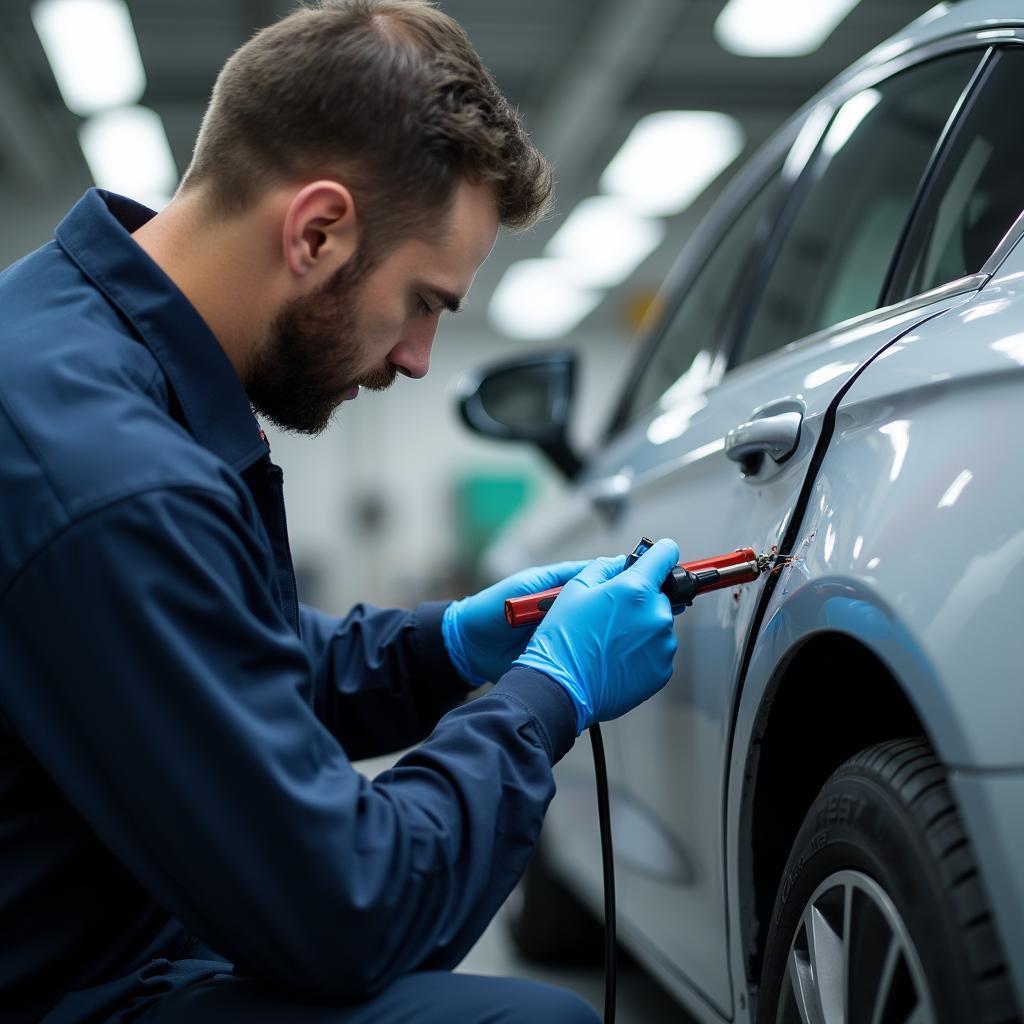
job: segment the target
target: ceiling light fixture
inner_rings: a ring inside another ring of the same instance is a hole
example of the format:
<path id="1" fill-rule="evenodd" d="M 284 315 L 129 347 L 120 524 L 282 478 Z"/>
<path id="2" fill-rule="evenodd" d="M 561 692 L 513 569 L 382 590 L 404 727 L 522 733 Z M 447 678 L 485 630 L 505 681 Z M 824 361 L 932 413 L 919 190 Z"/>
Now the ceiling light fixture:
<path id="1" fill-rule="evenodd" d="M 528 339 L 552 339 L 566 334 L 597 306 L 603 293 L 579 287 L 565 261 L 550 259 L 528 259 L 512 264 L 507 270 L 494 292 L 488 307 L 489 318 L 494 326 L 507 336 Z"/>
<path id="2" fill-rule="evenodd" d="M 714 33 L 719 43 L 726 49 L 741 56 L 764 57 L 804 56 L 818 49 L 840 23 L 857 4 L 857 0 L 729 0 L 714 24 Z"/>
<path id="3" fill-rule="evenodd" d="M 145 90 L 146 78 L 129 11 L 123 0 L 41 0 L 31 8 L 31 16 L 65 103 L 72 112 L 84 116 L 115 107 L 138 102 Z"/>
<path id="4" fill-rule="evenodd" d="M 82 123 L 79 129 L 80 144 L 96 186 L 137 199 L 157 209 L 166 204 L 177 183 L 177 171 L 162 122 L 158 114 L 144 107 L 136 106 L 122 108 L 97 115 Z"/>
<path id="5" fill-rule="evenodd" d="M 624 199 L 635 213 L 654 216 L 667 216 L 679 213 L 693 202 L 743 150 L 744 136 L 738 121 L 726 114 L 714 111 L 662 111 L 645 116 L 636 124 L 620 150 L 607 167 L 600 181 L 601 190 Z"/>
<path id="6" fill-rule="evenodd" d="M 576 284 L 585 288 L 601 288 L 614 286 L 627 278 L 661 243 L 665 235 L 665 228 L 662 222 L 635 214 L 617 197 L 603 196 L 585 199 L 578 204 L 549 242 L 545 250 L 547 256 L 564 261 Z"/>

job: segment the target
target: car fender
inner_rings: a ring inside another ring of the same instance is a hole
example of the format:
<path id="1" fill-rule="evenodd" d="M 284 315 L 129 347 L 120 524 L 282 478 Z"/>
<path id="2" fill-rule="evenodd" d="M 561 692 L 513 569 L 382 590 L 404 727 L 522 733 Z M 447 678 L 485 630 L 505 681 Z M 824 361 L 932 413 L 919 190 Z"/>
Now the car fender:
<path id="1" fill-rule="evenodd" d="M 825 576 L 809 580 L 806 569 L 794 565 L 777 589 L 753 653 L 741 699 L 734 750 L 748 752 L 757 741 L 758 725 L 764 719 L 786 666 L 807 641 L 824 633 L 843 635 L 856 640 L 887 667 L 922 722 L 938 751 L 963 749 L 964 741 L 957 724 L 956 707 L 936 668 L 930 662 L 925 651 L 898 615 L 868 583 L 850 576 Z M 821 686 L 829 686 L 828 667 L 823 666 Z M 747 765 L 739 766 L 741 776 Z"/>
<path id="2" fill-rule="evenodd" d="M 993 283 L 962 308 L 930 321 L 886 350 L 856 381 L 837 409 L 835 433 L 815 478 L 792 551 L 793 563 L 783 568 L 768 607 L 744 685 L 743 702 L 760 701 L 754 663 L 775 652 L 783 635 L 794 642 L 809 630 L 826 628 L 834 620 L 877 654 L 891 670 L 924 723 L 940 757 L 952 768 L 1011 770 L 1024 768 L 1020 723 L 1024 721 L 1024 632 L 1020 627 L 1020 581 L 1024 575 L 1024 464 L 1018 449 L 1024 353 L 1019 326 L 1024 310 L 1021 274 Z"/>

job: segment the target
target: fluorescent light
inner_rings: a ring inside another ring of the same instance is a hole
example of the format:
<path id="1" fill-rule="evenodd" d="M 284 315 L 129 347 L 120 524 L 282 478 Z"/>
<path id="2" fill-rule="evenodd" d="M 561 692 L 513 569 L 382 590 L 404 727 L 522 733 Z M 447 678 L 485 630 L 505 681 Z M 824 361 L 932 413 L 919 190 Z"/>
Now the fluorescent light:
<path id="1" fill-rule="evenodd" d="M 871 88 L 858 93 L 845 102 L 838 110 L 822 142 L 822 151 L 827 157 L 831 157 L 840 150 L 854 133 L 860 124 L 881 99 L 881 94 L 878 90 Z"/>
<path id="2" fill-rule="evenodd" d="M 989 346 L 993 350 L 1005 355 L 1020 365 L 1024 367 L 1024 334 L 1019 333 L 1007 336 Z"/>
<path id="3" fill-rule="evenodd" d="M 644 117 L 637 123 L 601 178 L 601 189 L 627 201 L 635 212 L 650 215 L 672 215 L 686 208 L 741 152 L 744 142 L 743 132 L 735 119 L 721 112 L 709 111 L 662 111 Z"/>
<path id="4" fill-rule="evenodd" d="M 79 129 L 79 141 L 96 186 L 144 201 L 157 201 L 173 192 L 177 182 L 177 171 L 161 119 L 155 112 L 135 105 L 96 115 L 83 123 Z"/>
<path id="5" fill-rule="evenodd" d="M 610 287 L 626 279 L 641 262 L 662 243 L 666 229 L 661 222 L 634 214 L 618 199 L 610 197 L 591 197 L 580 202 L 549 242 L 545 250 L 546 255 L 563 260 L 576 283 L 582 287 Z"/>
<path id="6" fill-rule="evenodd" d="M 964 470 L 957 477 L 943 495 L 938 504 L 937 508 L 952 507 L 959 499 L 964 489 L 973 478 L 973 473 L 969 470 Z"/>
<path id="7" fill-rule="evenodd" d="M 894 454 L 893 462 L 889 476 L 890 481 L 895 481 L 899 476 L 905 461 L 909 446 L 909 421 L 903 420 L 897 420 L 889 423 L 879 428 L 879 432 L 888 437 L 892 445 Z"/>
<path id="8" fill-rule="evenodd" d="M 857 0 L 730 0 L 717 19 L 714 28 L 716 38 L 725 49 L 743 56 L 765 57 L 806 55 L 819 48 L 832 32 L 857 4 Z"/>
<path id="9" fill-rule="evenodd" d="M 122 0 L 41 0 L 32 7 L 31 16 L 65 103 L 75 113 L 86 116 L 102 110 L 137 102 L 145 90 L 146 78 L 128 8 Z"/>
<path id="10" fill-rule="evenodd" d="M 551 259 L 531 259 L 518 262 L 509 267 L 496 289 L 489 305 L 489 315 L 493 325 L 508 336 L 534 339 L 559 337 L 567 333 L 598 305 L 602 292 L 579 288 L 565 262 Z"/>

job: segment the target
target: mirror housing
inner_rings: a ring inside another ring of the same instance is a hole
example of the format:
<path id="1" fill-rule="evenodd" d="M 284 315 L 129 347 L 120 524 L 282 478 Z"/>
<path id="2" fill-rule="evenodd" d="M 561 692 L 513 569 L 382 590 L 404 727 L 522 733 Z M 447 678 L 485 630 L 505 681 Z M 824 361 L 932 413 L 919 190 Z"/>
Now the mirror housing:
<path id="1" fill-rule="evenodd" d="M 531 355 L 490 365 L 464 374 L 456 384 L 456 395 L 461 418 L 472 431 L 482 436 L 498 440 L 530 442 L 538 446 L 568 479 L 573 479 L 582 467 L 582 462 L 569 443 L 567 435 L 575 386 L 577 355 L 571 351 L 556 351 Z"/>

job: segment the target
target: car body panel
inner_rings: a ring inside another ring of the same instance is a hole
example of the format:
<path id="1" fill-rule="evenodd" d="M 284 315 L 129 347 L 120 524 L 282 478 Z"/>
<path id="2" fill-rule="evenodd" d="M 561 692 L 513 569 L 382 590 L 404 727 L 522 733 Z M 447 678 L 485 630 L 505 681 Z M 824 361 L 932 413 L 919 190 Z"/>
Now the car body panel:
<path id="1" fill-rule="evenodd" d="M 801 516 L 796 564 L 780 573 L 762 617 L 758 611 L 765 582 L 702 597 L 676 621 L 679 646 L 674 676 L 661 694 L 604 730 L 609 762 L 621 928 L 626 941 L 694 1013 L 705 1020 L 749 1020 L 745 910 L 738 878 L 744 780 L 757 721 L 779 667 L 797 646 L 823 628 L 854 636 L 890 668 L 964 793 L 1024 767 L 1018 735 L 1024 715 L 1013 584 L 1024 562 L 1024 531 L 1012 528 L 1024 497 L 1024 469 L 1010 447 L 1024 356 L 1024 334 L 1013 330 L 1024 318 L 1024 246 L 1012 247 L 1024 230 L 1024 215 L 982 273 L 889 309 L 876 310 L 726 372 L 729 346 L 702 354 L 655 408 L 609 438 L 572 487 L 531 508 L 489 553 L 487 573 L 498 577 L 532 562 L 629 550 L 641 534 L 676 537 L 684 561 L 749 545 L 765 551 L 782 540 L 795 513 Z M 860 61 L 796 115 L 785 130 L 792 150 L 782 184 L 793 187 L 831 113 L 852 93 L 902 66 L 945 49 L 1024 38 L 1024 12 L 1008 14 L 1006 2 L 968 1 L 929 14 Z M 558 769 L 559 790 L 545 826 L 555 867 L 598 909 L 601 901 L 599 848 L 593 822 L 593 773 L 587 748 L 580 743 Z M 788 460 L 745 477 L 724 452 L 727 431 L 773 405 L 803 412 L 798 448 Z M 1004 862 L 1021 829 L 1001 788 L 985 788 L 987 804 L 966 814 L 969 826 L 988 830 L 976 843 L 980 866 L 990 888 L 1011 870 Z M 776 139 L 724 196 L 679 262 L 669 287 L 680 287 L 728 216 L 721 207 L 740 202 L 782 155 Z M 1022 962 L 1020 907 L 998 915 L 1005 950 L 1020 989 Z M 996 680 L 982 698 L 974 685 L 978 644 L 991 651 L 1001 641 Z M 965 620 L 974 627 L 977 645 L 956 642 Z M 891 494 L 883 505 L 872 492 L 877 481 Z M 952 422 L 947 410 L 953 397 L 960 403 Z"/>
<path id="2" fill-rule="evenodd" d="M 844 82 L 858 73 L 862 68 L 890 60 L 912 49 L 918 49 L 958 33 L 989 31 L 993 33 L 1018 25 L 1024 25 L 1024 14 L 1013 3 L 1006 0 L 958 0 L 954 3 L 941 2 L 903 29 L 867 53 L 834 81 L 833 85 Z M 1002 37 L 992 34 L 993 41 L 997 41 Z"/>
<path id="3" fill-rule="evenodd" d="M 749 779 L 758 721 L 773 697 L 772 683 L 792 652 L 810 637 L 825 630 L 854 636 L 886 665 L 915 709 L 941 759 L 955 769 L 950 776 L 968 825 L 1019 1000 L 1024 1004 L 1024 903 L 999 898 L 1021 888 L 1007 861 L 1009 851 L 1018 850 L 1024 812 L 1001 795 L 1024 767 L 1020 730 L 1024 719 L 1024 636 L 1019 629 L 1019 584 L 1024 568 L 1024 529 L 1016 512 L 1024 503 L 1024 462 L 1016 451 L 1024 370 L 1024 247 L 1023 243 L 1001 260 L 997 275 L 971 300 L 900 338 L 865 369 L 838 405 L 834 436 L 814 482 L 795 552 L 801 560 L 783 571 L 767 609 L 744 682 L 732 745 L 728 822 L 730 878 L 739 870 L 744 839 L 744 780 Z M 732 935 L 734 971 L 741 976 L 746 943 L 742 925 Z M 736 884 L 730 892 L 731 919 L 748 924 Z M 985 678 L 978 678 L 979 650 L 985 650 Z M 884 482 L 888 499 L 880 503 L 878 481 Z"/>
<path id="4" fill-rule="evenodd" d="M 850 376 L 894 338 L 963 297 L 959 295 L 906 313 L 874 315 L 850 330 L 783 350 L 728 375 L 705 396 L 681 402 L 647 420 L 647 445 L 664 439 L 661 464 L 633 476 L 632 489 L 607 537 L 612 550 L 628 548 L 641 533 L 678 539 L 683 560 L 723 553 L 743 545 L 766 551 L 780 542 L 794 510 L 827 409 Z M 722 1014 L 731 1014 L 732 991 L 727 956 L 723 833 L 706 825 L 719 818 L 726 785 L 732 710 L 746 641 L 757 605 L 757 586 L 720 591 L 700 599 L 678 619 L 675 671 L 664 691 L 613 725 L 623 765 L 625 787 L 618 795 L 636 819 L 647 818 L 651 830 L 664 833 L 681 856 L 668 873 L 641 855 L 630 857 L 619 842 L 624 915 L 643 920 L 646 942 L 686 975 Z M 723 453 L 724 434 L 761 408 L 778 403 L 802 407 L 804 415 L 797 451 L 780 467 L 767 458 L 765 470 L 747 477 Z M 634 473 L 632 463 L 609 466 L 617 476 Z M 658 750 L 665 757 L 631 756 L 631 752 Z"/>
<path id="5" fill-rule="evenodd" d="M 930 667 L 918 673 L 908 661 L 902 666 L 919 685 L 910 695 L 944 762 L 970 768 L 1024 768 L 1020 728 L 1024 720 L 1024 688 L 1020 685 L 1024 638 L 1019 629 L 1020 581 L 1024 567 L 1024 526 L 1014 511 L 1024 507 L 1024 463 L 1016 449 L 1024 368 L 1024 261 L 1016 253 L 975 300 L 897 341 L 861 375 L 839 406 L 834 437 L 818 475 L 802 531 L 801 561 L 785 571 L 766 615 L 767 623 L 805 581 L 848 581 L 875 594 L 879 609 L 895 609 L 903 630 Z M 976 678 L 979 650 L 986 651 L 984 687 Z"/>
<path id="6" fill-rule="evenodd" d="M 624 488 L 616 516 L 610 518 L 592 503 L 576 501 L 558 512 L 557 529 L 533 556 L 579 557 L 631 548 L 641 534 L 678 538 L 683 559 L 722 553 L 742 544 L 766 550 L 781 540 L 803 484 L 823 418 L 838 392 L 863 364 L 898 337 L 970 295 L 948 289 L 934 300 L 876 312 L 737 369 L 707 390 L 676 388 L 669 408 L 657 410 L 630 428 L 627 444 L 613 446 L 592 463 L 585 493 L 595 480 L 622 479 Z M 673 677 L 662 693 L 604 730 L 615 752 L 616 769 L 610 774 L 617 822 L 616 864 L 623 922 L 643 921 L 640 941 L 724 1016 L 733 1012 L 728 957 L 724 838 L 720 829 L 705 826 L 719 817 L 725 793 L 734 688 L 757 601 L 756 586 L 706 595 L 677 620 L 678 651 Z M 781 467 L 768 460 L 763 471 L 746 477 L 724 454 L 725 433 L 763 406 L 789 402 L 805 410 L 797 451 Z M 593 775 L 585 758 L 559 769 L 559 786 L 579 796 L 563 800 L 550 818 L 562 865 L 589 875 L 592 889 L 599 878 L 595 851 L 580 844 L 577 812 L 559 808 L 588 799 Z M 672 751 L 671 762 L 631 755 L 637 751 Z M 763 377 L 770 363 L 773 390 L 766 394 Z"/>

